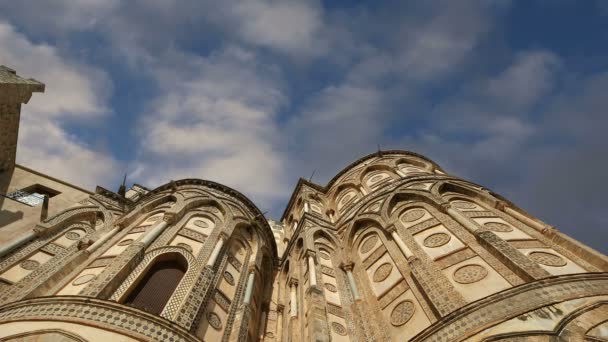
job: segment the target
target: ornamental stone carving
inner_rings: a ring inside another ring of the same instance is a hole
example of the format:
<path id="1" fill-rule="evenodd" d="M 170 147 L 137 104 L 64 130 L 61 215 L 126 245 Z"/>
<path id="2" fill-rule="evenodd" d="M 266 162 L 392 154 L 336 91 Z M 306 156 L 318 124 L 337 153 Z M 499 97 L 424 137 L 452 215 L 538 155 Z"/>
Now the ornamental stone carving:
<path id="1" fill-rule="evenodd" d="M 360 252 L 363 254 L 369 253 L 376 245 L 379 239 L 377 235 L 372 235 L 372 236 L 366 239 L 361 246 Z"/>
<path id="2" fill-rule="evenodd" d="M 75 279 L 72 283 L 72 285 L 77 286 L 82 285 L 88 283 L 96 278 L 96 275 L 92 274 L 85 274 Z"/>
<path id="3" fill-rule="evenodd" d="M 413 302 L 409 300 L 405 300 L 396 305 L 393 309 L 390 316 L 391 324 L 394 326 L 400 326 L 408 322 L 412 317 L 415 311 L 415 306 Z"/>
<path id="4" fill-rule="evenodd" d="M 401 217 L 402 221 L 407 222 L 412 222 L 416 221 L 420 219 L 425 215 L 425 211 L 421 209 L 413 209 L 406 211 Z"/>
<path id="5" fill-rule="evenodd" d="M 134 240 L 132 239 L 126 239 L 121 241 L 116 245 L 121 246 L 127 246 L 133 243 Z"/>
<path id="6" fill-rule="evenodd" d="M 324 285 L 325 289 L 329 291 L 334 293 L 338 291 L 337 290 L 336 286 L 330 283 L 325 283 Z"/>
<path id="7" fill-rule="evenodd" d="M 39 267 L 40 265 L 40 263 L 38 261 L 34 260 L 26 260 L 20 263 L 20 267 L 26 270 L 33 270 Z"/>
<path id="8" fill-rule="evenodd" d="M 451 237 L 451 236 L 445 233 L 435 233 L 431 235 L 424 239 L 423 244 L 425 247 L 432 248 L 436 248 L 442 246 L 446 244 L 450 241 Z"/>
<path id="9" fill-rule="evenodd" d="M 202 220 L 196 220 L 192 223 L 196 226 L 202 228 L 208 228 L 209 226 L 210 225 L 206 222 Z"/>
<path id="10" fill-rule="evenodd" d="M 476 205 L 472 203 L 464 201 L 455 201 L 451 203 L 455 208 L 460 209 L 475 209 L 476 207 Z"/>
<path id="11" fill-rule="evenodd" d="M 76 240 L 80 239 L 81 235 L 74 231 L 70 231 L 65 234 L 65 235 L 67 239 L 72 240 Z"/>
<path id="12" fill-rule="evenodd" d="M 208 312 L 206 316 L 208 322 L 211 327 L 217 330 L 221 330 L 222 328 L 222 323 L 220 317 L 214 312 Z"/>
<path id="13" fill-rule="evenodd" d="M 233 286 L 235 283 L 234 277 L 233 276 L 230 272 L 226 271 L 225 270 L 224 275 L 223 273 L 224 278 L 228 284 Z"/>
<path id="14" fill-rule="evenodd" d="M 376 282 L 381 282 L 385 280 L 389 276 L 392 271 L 393 267 L 394 266 L 389 263 L 384 263 L 378 267 L 374 273 L 373 277 L 373 281 Z"/>
<path id="15" fill-rule="evenodd" d="M 567 265 L 566 260 L 559 256 L 552 253 L 544 252 L 531 252 L 529 255 L 529 259 L 539 264 L 554 267 L 562 267 Z"/>
<path id="16" fill-rule="evenodd" d="M 319 252 L 318 254 L 320 258 L 327 260 L 330 260 L 331 259 L 330 255 L 324 252 Z"/>
<path id="17" fill-rule="evenodd" d="M 482 226 L 488 230 L 495 232 L 510 232 L 514 230 L 512 227 L 506 224 L 499 222 L 487 222 Z"/>
<path id="18" fill-rule="evenodd" d="M 341 336 L 345 336 L 347 335 L 347 331 L 345 327 L 341 324 L 337 322 L 332 322 L 331 326 L 333 331 L 337 334 Z"/>
<path id="19" fill-rule="evenodd" d="M 475 264 L 471 265 L 466 265 L 459 268 L 455 271 L 453 275 L 453 279 L 457 282 L 463 284 L 469 284 L 477 282 L 485 278 L 489 274 L 485 267 Z"/>

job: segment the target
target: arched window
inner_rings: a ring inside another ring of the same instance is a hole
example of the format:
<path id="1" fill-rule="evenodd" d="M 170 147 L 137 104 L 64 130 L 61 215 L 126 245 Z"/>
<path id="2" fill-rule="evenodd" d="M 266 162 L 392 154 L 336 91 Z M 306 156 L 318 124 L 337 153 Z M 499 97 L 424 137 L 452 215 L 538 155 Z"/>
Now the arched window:
<path id="1" fill-rule="evenodd" d="M 158 260 L 153 264 L 138 284 L 128 296 L 125 303 L 156 315 L 160 314 L 187 270 L 186 261 L 173 259 L 171 260 Z"/>

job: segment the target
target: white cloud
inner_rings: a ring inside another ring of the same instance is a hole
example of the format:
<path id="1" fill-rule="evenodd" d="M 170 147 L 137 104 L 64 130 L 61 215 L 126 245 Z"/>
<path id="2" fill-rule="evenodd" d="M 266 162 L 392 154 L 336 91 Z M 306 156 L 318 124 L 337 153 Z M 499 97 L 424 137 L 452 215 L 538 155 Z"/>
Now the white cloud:
<path id="1" fill-rule="evenodd" d="M 323 27 L 322 8 L 316 1 L 289 1 L 247 0 L 230 5 L 230 12 L 234 14 L 239 27 L 238 34 L 247 41 L 257 45 L 273 48 L 289 53 L 301 55 L 317 55 L 324 46 L 325 40 L 321 33 Z"/>
<path id="2" fill-rule="evenodd" d="M 229 48 L 206 58 L 176 53 L 163 59 L 163 64 L 155 67 L 155 75 L 162 89 L 161 95 L 152 101 L 149 110 L 140 120 L 140 142 L 137 169 L 132 176 L 153 187 L 172 179 L 193 177 L 214 180 L 249 194 L 263 205 L 285 194 L 284 169 L 285 165 L 284 152 L 281 148 L 281 132 L 276 122 L 278 111 L 286 100 L 279 77 L 272 70 L 268 70 L 247 51 L 239 48 Z"/>
<path id="3" fill-rule="evenodd" d="M 46 91 L 42 94 L 35 93 L 29 103 L 23 106 L 22 110 L 17 155 L 17 162 L 53 176 L 90 189 L 107 179 L 113 169 L 117 167 L 117 163 L 108 153 L 96 150 L 62 128 L 61 123 L 67 120 L 84 124 L 97 120 L 107 114 L 106 98 L 109 92 L 110 84 L 106 75 L 101 70 L 66 59 L 60 55 L 55 47 L 45 44 L 35 44 L 22 34 L 17 33 L 11 25 L 0 21 L 0 64 L 4 64 L 16 70 L 19 74 L 33 77 L 46 84 Z"/>

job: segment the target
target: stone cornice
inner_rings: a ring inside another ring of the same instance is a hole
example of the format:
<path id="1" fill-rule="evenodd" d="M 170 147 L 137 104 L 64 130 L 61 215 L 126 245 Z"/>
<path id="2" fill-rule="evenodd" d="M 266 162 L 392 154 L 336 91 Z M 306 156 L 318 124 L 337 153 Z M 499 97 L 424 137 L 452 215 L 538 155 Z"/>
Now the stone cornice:
<path id="1" fill-rule="evenodd" d="M 319 185 L 301 178 L 299 180 L 281 217 L 281 221 L 285 219 L 285 217 L 293 205 L 293 203 L 302 186 L 305 185 L 309 186 L 325 194 L 339 178 L 351 169 L 369 159 L 380 156 L 382 157 L 391 155 L 404 156 L 410 156 L 419 158 L 432 164 L 436 169 L 443 170 L 435 162 L 424 156 L 413 152 L 402 150 L 388 150 L 384 151 L 378 151 L 367 155 L 358 159 L 344 168 L 337 174 L 324 186 Z"/>

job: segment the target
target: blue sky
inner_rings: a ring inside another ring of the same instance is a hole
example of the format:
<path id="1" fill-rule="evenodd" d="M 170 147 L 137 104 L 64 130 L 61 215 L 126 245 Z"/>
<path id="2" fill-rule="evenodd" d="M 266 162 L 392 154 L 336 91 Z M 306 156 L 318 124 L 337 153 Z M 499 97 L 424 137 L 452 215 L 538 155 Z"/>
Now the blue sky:
<path id="1" fill-rule="evenodd" d="M 115 190 L 125 171 L 130 181 L 154 187 L 173 179 L 192 177 L 215 180 L 243 192 L 271 216 L 278 218 L 298 178 L 315 174 L 313 181 L 324 184 L 344 166 L 365 154 L 381 149 L 406 149 L 427 155 L 452 173 L 493 189 L 554 226 L 602 251 L 608 253 L 607 185 L 601 181 L 607 167 L 605 134 L 608 118 L 608 1 L 542 0 L 516 1 L 498 0 L 349 2 L 241 0 L 223 1 L 191 0 L 64 0 L 44 1 L 0 1 L 0 62 L 47 84 L 46 94 L 36 94 L 23 110 L 18 152 L 19 163 L 91 189 L 97 184 Z"/>

